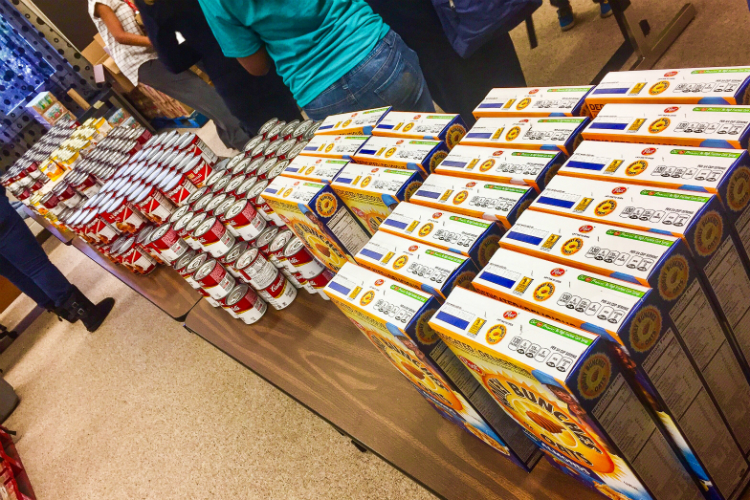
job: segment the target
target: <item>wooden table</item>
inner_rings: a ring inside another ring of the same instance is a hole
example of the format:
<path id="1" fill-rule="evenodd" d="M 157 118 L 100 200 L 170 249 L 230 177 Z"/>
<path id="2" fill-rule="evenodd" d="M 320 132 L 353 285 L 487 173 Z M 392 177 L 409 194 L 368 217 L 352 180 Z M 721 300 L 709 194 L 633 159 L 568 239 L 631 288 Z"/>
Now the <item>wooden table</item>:
<path id="1" fill-rule="evenodd" d="M 293 398 L 336 428 L 440 497 L 449 500 L 544 500 L 599 500 L 603 498 L 542 460 L 531 474 L 527 474 L 484 444 L 439 416 L 408 382 L 330 302 L 301 290 L 296 302 L 284 311 L 270 310 L 260 322 L 250 327 L 201 300 L 188 315 L 185 326 Z"/>
<path id="2" fill-rule="evenodd" d="M 114 264 L 80 238 L 75 238 L 71 245 L 78 249 L 98 264 L 132 289 L 150 301 L 164 312 L 176 320 L 180 321 L 184 320 L 187 314 L 200 299 L 201 295 L 195 290 L 180 276 L 172 269 L 166 266 L 160 266 L 153 272 L 146 276 L 135 274 L 123 267 Z"/>
<path id="3" fill-rule="evenodd" d="M 66 245 L 70 245 L 72 241 L 76 236 L 75 233 L 66 229 L 59 229 L 53 225 L 46 219 L 27 207 L 24 206 L 24 210 L 33 220 L 39 224 L 46 230 Z"/>

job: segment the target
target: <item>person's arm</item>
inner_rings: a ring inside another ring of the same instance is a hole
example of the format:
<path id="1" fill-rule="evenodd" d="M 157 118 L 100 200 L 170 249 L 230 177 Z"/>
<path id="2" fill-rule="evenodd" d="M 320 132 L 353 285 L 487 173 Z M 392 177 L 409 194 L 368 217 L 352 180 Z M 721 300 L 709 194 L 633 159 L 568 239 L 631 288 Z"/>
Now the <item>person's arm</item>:
<path id="1" fill-rule="evenodd" d="M 120 44 L 136 46 L 151 47 L 152 45 L 148 37 L 143 35 L 130 33 L 124 30 L 114 11 L 108 6 L 101 3 L 96 3 L 94 11 L 96 16 L 100 18 L 105 24 L 115 40 Z"/>
<path id="2" fill-rule="evenodd" d="M 254 76 L 264 76 L 269 72 L 271 64 L 270 59 L 265 48 L 262 48 L 250 56 L 238 58 L 237 59 L 247 72 Z"/>

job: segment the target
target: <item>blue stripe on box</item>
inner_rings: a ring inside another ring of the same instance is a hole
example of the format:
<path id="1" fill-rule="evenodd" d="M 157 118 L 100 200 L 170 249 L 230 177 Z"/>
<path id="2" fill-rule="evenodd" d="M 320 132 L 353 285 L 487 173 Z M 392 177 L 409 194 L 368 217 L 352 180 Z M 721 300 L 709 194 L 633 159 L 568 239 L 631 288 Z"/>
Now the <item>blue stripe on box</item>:
<path id="1" fill-rule="evenodd" d="M 331 281 L 328 286 L 330 288 L 340 293 L 345 296 L 349 294 L 351 290 L 348 288 L 334 281 Z"/>
<path id="2" fill-rule="evenodd" d="M 273 194 L 275 194 L 279 191 L 276 189 L 270 188 L 266 188 L 264 192 L 267 192 Z"/>
<path id="3" fill-rule="evenodd" d="M 464 330 L 469 326 L 469 322 L 455 316 L 449 314 L 443 311 L 439 311 L 435 318 L 448 324 Z"/>
<path id="4" fill-rule="evenodd" d="M 596 129 L 619 130 L 623 130 L 627 127 L 627 123 L 623 124 L 619 123 L 600 123 L 594 122 L 589 125 L 589 129 Z"/>
<path id="5" fill-rule="evenodd" d="M 465 162 L 450 160 L 445 160 L 439 164 L 442 166 L 452 167 L 459 168 L 463 168 L 468 164 Z"/>
<path id="6" fill-rule="evenodd" d="M 492 133 L 469 132 L 466 136 L 468 138 L 476 138 L 489 139 L 492 135 Z"/>
<path id="7" fill-rule="evenodd" d="M 627 88 L 617 88 L 607 89 L 603 88 L 601 89 L 596 89 L 593 91 L 593 95 L 604 95 L 621 94 L 625 94 L 631 89 Z"/>
<path id="8" fill-rule="evenodd" d="M 379 129 L 389 129 L 389 130 L 394 128 L 394 125 L 384 124 L 380 123 L 382 124 L 379 124 L 374 128 Z"/>
<path id="9" fill-rule="evenodd" d="M 404 229 L 409 226 L 405 223 L 394 220 L 387 218 L 382 224 L 389 226 L 394 227 L 401 229 Z"/>
<path id="10" fill-rule="evenodd" d="M 319 148 L 316 146 L 309 146 L 304 148 L 305 151 L 315 151 Z"/>
<path id="11" fill-rule="evenodd" d="M 368 249 L 365 247 L 360 250 L 360 254 L 376 260 L 379 261 L 383 258 L 383 255 L 379 253 L 372 250 Z"/>
<path id="12" fill-rule="evenodd" d="M 575 202 L 563 200 L 558 199 L 547 196 L 540 196 L 537 200 L 538 203 L 543 204 L 559 207 L 570 209 L 574 206 Z"/>
<path id="13" fill-rule="evenodd" d="M 479 104 L 478 108 L 499 108 L 503 107 L 506 103 L 481 103 L 483 104 Z"/>
<path id="14" fill-rule="evenodd" d="M 521 233 L 517 231 L 510 231 L 506 234 L 507 238 L 527 243 L 534 245 L 538 245 L 542 243 L 543 239 L 538 237 Z"/>
<path id="15" fill-rule="evenodd" d="M 601 164 L 588 162 L 578 161 L 570 161 L 565 165 L 566 167 L 575 168 L 589 170 L 601 171 L 605 166 L 605 164 Z"/>
<path id="16" fill-rule="evenodd" d="M 415 196 L 422 196 L 428 198 L 434 199 L 438 199 L 441 195 L 441 193 L 437 192 L 433 192 L 420 189 L 415 194 Z"/>
<path id="17" fill-rule="evenodd" d="M 318 130 L 321 130 L 330 129 L 334 127 L 334 125 L 321 125 Z"/>
<path id="18" fill-rule="evenodd" d="M 487 281 L 501 286 L 510 289 L 515 285 L 515 281 L 487 271 L 483 271 L 479 277 L 480 278 Z"/>
<path id="19" fill-rule="evenodd" d="M 285 169 L 285 172 L 298 172 L 299 170 L 299 168 L 290 166 Z"/>
<path id="20" fill-rule="evenodd" d="M 349 178 L 343 178 L 339 176 L 336 178 L 336 182 L 338 183 L 342 183 L 349 184 L 353 182 L 353 179 Z"/>
<path id="21" fill-rule="evenodd" d="M 378 151 L 376 150 L 362 149 L 356 153 L 359 155 L 376 155 L 374 154 Z"/>

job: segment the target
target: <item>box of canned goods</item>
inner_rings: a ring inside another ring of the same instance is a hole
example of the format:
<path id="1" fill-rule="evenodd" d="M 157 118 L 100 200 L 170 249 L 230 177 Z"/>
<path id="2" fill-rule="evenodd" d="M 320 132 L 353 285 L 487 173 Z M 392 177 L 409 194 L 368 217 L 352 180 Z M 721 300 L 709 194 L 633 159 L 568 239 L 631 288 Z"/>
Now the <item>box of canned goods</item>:
<path id="1" fill-rule="evenodd" d="M 369 236 L 339 197 L 328 184 L 312 182 L 281 176 L 275 179 L 262 193 L 263 198 L 313 254 L 319 260 L 331 270 L 336 272 L 348 261 L 354 262 L 354 256 L 368 240 Z"/>
<path id="2" fill-rule="evenodd" d="M 492 89 L 484 99 L 473 111 L 474 117 L 508 117 L 512 116 L 529 117 L 580 116 L 586 114 L 585 98 L 594 86 L 562 87 L 498 88 Z"/>
<path id="3" fill-rule="evenodd" d="M 312 156 L 333 159 L 351 159 L 367 140 L 369 136 L 317 135 L 316 134 L 307 144 L 299 154 L 303 156 Z"/>
<path id="4" fill-rule="evenodd" d="M 472 128 L 461 141 L 461 145 L 499 147 L 537 150 L 560 151 L 567 155 L 572 154 L 581 140 L 581 132 L 590 119 L 583 117 L 554 118 L 480 118 Z"/>
<path id="5" fill-rule="evenodd" d="M 396 280 L 432 294 L 442 300 L 457 286 L 468 287 L 476 275 L 478 269 L 468 257 L 440 249 L 423 243 L 419 243 L 388 233 L 378 231 L 355 257 L 359 265 Z"/>
<path id="6" fill-rule="evenodd" d="M 390 111 L 391 107 L 385 107 L 329 116 L 325 118 L 317 129 L 314 135 L 370 135 L 373 129 L 383 118 Z"/>
<path id="7" fill-rule="evenodd" d="M 498 248 L 500 239 L 505 229 L 497 223 L 434 208 L 401 202 L 380 226 L 379 230 L 400 236 L 411 240 L 470 257 L 478 268 L 484 267 Z"/>
<path id="8" fill-rule="evenodd" d="M 467 127 L 459 114 L 445 114 L 402 112 L 390 111 L 372 131 L 372 135 L 377 136 L 393 137 L 403 139 L 426 139 L 444 141 L 449 149 L 455 146 L 466 133 Z"/>
<path id="9" fill-rule="evenodd" d="M 415 170 L 419 170 L 427 174 L 432 173 L 448 154 L 448 149 L 443 141 L 414 139 L 404 139 L 388 137 L 380 137 L 372 136 L 367 141 L 353 157 L 356 162 L 360 164 Z"/>
<path id="10" fill-rule="evenodd" d="M 750 135 L 750 106 L 725 105 L 721 106 L 650 104 L 607 104 L 582 133 L 583 139 L 612 142 L 631 142 L 649 144 L 664 144 L 684 146 L 741 149 L 747 149 Z"/>
<path id="11" fill-rule="evenodd" d="M 347 160 L 329 159 L 310 156 L 298 156 L 288 164 L 281 175 L 320 183 L 330 183 L 349 162 Z"/>
<path id="12" fill-rule="evenodd" d="M 750 67 L 712 67 L 708 68 L 687 68 L 671 70 L 653 70 L 618 72 L 609 72 L 586 98 L 586 104 L 592 116 L 596 117 L 606 103 L 683 104 L 723 105 L 728 104 L 748 104 L 748 95 L 747 90 L 750 83 Z"/>
<path id="13" fill-rule="evenodd" d="M 565 155 L 560 152 L 539 152 L 524 150 L 490 148 L 486 147 L 460 145 L 453 148 L 450 153 L 437 167 L 435 172 L 440 174 L 513 184 L 533 186 L 538 193 L 542 190 L 546 184 L 555 174 L 565 160 Z"/>
<path id="14" fill-rule="evenodd" d="M 454 212 L 493 221 L 500 221 L 507 230 L 521 213 L 529 206 L 536 195 L 536 191 L 530 187 L 515 186 L 507 184 L 485 182 L 480 180 L 472 180 L 436 174 L 428 177 L 422 185 L 411 198 L 411 202 L 416 204 Z"/>
<path id="15" fill-rule="evenodd" d="M 485 390 L 479 386 L 430 328 L 427 322 L 439 306 L 435 298 L 428 293 L 404 285 L 348 262 L 323 291 L 334 303 L 435 409 L 451 422 L 482 441 L 527 471 L 538 461 L 539 451 L 524 435 L 522 430 L 495 405 Z"/>
<path id="16" fill-rule="evenodd" d="M 399 202 L 408 200 L 415 191 L 422 185 L 423 179 L 422 172 L 380 167 L 375 167 L 350 163 L 339 174 L 331 184 L 332 188 L 371 234 L 375 233 L 380 225 L 388 216 Z"/>
<path id="17" fill-rule="evenodd" d="M 669 500 L 696 500 L 704 498 L 700 488 L 671 446 L 657 415 L 644 406 L 638 385 L 625 369 L 612 344 L 600 336 L 548 319 L 544 315 L 525 311 L 464 289 L 456 289 L 429 323 L 447 345 L 507 414 L 520 424 L 542 450 L 574 471 L 584 483 L 611 498 Z"/>

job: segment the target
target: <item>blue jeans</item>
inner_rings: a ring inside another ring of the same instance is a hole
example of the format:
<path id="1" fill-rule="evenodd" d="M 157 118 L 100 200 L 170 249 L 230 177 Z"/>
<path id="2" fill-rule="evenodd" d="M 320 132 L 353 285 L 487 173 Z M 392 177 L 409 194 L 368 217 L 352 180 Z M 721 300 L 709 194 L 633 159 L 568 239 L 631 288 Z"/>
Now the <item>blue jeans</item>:
<path id="1" fill-rule="evenodd" d="M 392 105 L 395 111 L 409 111 L 434 112 L 434 106 L 415 52 L 406 45 L 398 34 L 391 30 L 358 65 L 325 90 L 303 109 L 311 119 L 320 120 L 330 115 Z"/>
<path id="2" fill-rule="evenodd" d="M 53 306 L 60 307 L 70 295 L 73 286 L 58 269 L 50 261 L 43 249 L 18 213 L 14 210 L 5 194 L 4 189 L 0 187 L 0 274 L 8 279 L 22 292 L 34 300 L 38 305 L 49 308 Z"/>

